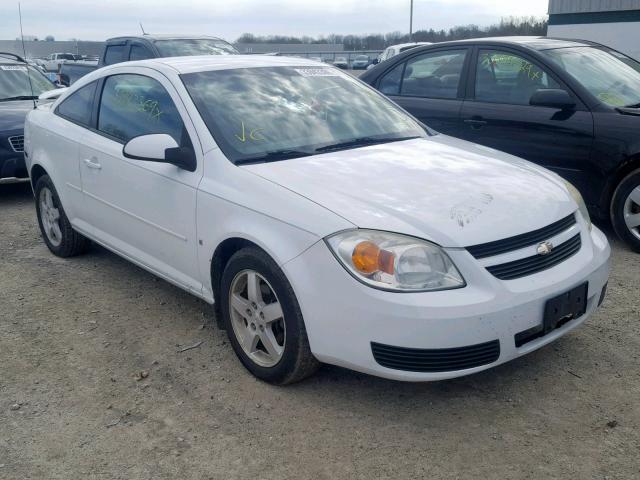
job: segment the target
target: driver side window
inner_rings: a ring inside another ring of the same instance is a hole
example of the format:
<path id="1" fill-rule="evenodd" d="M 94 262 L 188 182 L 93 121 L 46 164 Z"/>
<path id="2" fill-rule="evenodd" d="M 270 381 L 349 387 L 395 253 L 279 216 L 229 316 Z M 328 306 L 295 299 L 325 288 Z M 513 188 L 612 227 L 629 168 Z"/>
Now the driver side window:
<path id="1" fill-rule="evenodd" d="M 108 77 L 105 82 L 102 93 L 98 118 L 98 130 L 123 143 L 127 142 L 134 137 L 147 134 L 157 134 L 164 133 L 170 135 L 181 146 L 190 146 L 187 133 L 180 115 L 167 91 L 157 80 L 145 76 L 132 74 L 120 74 Z"/>
<path id="2" fill-rule="evenodd" d="M 493 103 L 503 103 L 517 105 L 529 105 L 530 98 L 538 89 L 562 89 L 561 85 L 557 82 L 540 66 L 520 56 L 505 51 L 493 50 L 480 50 L 478 57 L 475 86 L 475 100 Z"/>

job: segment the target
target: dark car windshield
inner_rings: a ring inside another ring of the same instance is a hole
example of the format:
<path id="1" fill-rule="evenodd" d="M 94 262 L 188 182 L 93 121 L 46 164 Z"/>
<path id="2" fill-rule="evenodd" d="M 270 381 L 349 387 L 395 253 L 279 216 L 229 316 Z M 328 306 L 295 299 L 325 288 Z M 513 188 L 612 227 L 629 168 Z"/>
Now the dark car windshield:
<path id="1" fill-rule="evenodd" d="M 155 45 L 162 57 L 186 56 L 209 55 L 226 55 L 239 53 L 231 44 L 219 39 L 171 39 L 169 40 L 159 40 L 155 41 Z"/>
<path id="2" fill-rule="evenodd" d="M 640 63 L 616 51 L 592 47 L 572 47 L 545 51 L 545 53 L 559 64 L 571 75 L 602 102 L 615 107 L 636 106 L 640 103 Z"/>
<path id="3" fill-rule="evenodd" d="M 428 136 L 422 126 L 391 102 L 362 84 L 351 76 L 331 67 L 265 67 L 201 72 L 182 75 L 183 81 L 210 131 L 227 157 L 235 163 L 244 163 L 252 161 L 267 161 L 305 156 L 325 151 L 353 148 L 366 144 L 384 143 L 408 138 Z"/>
<path id="4" fill-rule="evenodd" d="M 28 67 L 25 65 L 0 65 L 0 101 L 11 99 L 21 99 L 24 97 L 38 96 L 46 91 L 56 88 L 48 79 L 37 70 L 32 67 Z M 29 77 L 31 77 L 31 86 L 29 82 Z M 27 76 L 27 68 L 30 76 Z M 30 87 L 33 87 L 33 94 Z"/>

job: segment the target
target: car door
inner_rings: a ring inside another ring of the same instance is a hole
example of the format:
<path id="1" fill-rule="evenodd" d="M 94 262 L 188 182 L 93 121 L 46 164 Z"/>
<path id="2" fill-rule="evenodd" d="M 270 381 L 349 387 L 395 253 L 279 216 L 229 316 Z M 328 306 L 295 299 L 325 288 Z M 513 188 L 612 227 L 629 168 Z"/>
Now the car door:
<path id="1" fill-rule="evenodd" d="M 463 129 L 460 136 L 465 139 L 509 153 L 536 163 L 557 172 L 582 189 L 587 187 L 586 178 L 595 172 L 590 171 L 589 162 L 594 135 L 592 114 L 571 91 L 552 71 L 522 52 L 503 48 L 479 47 L 474 55 L 470 89 L 470 98 L 464 102 L 462 110 Z M 568 110 L 529 105 L 530 97 L 539 89 L 565 89 L 577 102 L 576 108 Z"/>
<path id="2" fill-rule="evenodd" d="M 436 130 L 449 135 L 456 135 L 461 128 L 460 121 L 460 111 L 462 107 L 467 66 L 470 49 L 465 47 L 432 50 L 412 56 L 388 70 L 378 81 L 377 88 L 421 121 Z"/>
<path id="3" fill-rule="evenodd" d="M 39 129 L 39 135 L 45 136 L 39 141 L 47 146 L 55 166 L 49 173 L 62 200 L 67 217 L 74 227 L 84 233 L 91 234 L 89 226 L 83 219 L 87 217 L 83 213 L 84 203 L 82 191 L 81 170 L 79 166 L 79 149 L 91 123 L 91 114 L 98 81 L 94 81 L 80 88 L 65 98 L 55 109 L 48 129 Z"/>
<path id="4" fill-rule="evenodd" d="M 114 74 L 105 78 L 99 88 L 100 93 L 95 130 L 87 133 L 80 151 L 82 182 L 88 222 L 92 225 L 95 237 L 102 243 L 185 288 L 200 294 L 202 285 L 197 262 L 196 233 L 196 190 L 202 176 L 202 152 L 194 128 L 176 91 L 166 77 L 151 69 L 139 68 L 136 73 L 115 69 Z M 180 146 L 194 149 L 198 163 L 196 171 L 191 172 L 170 164 L 129 159 L 124 157 L 123 148 L 126 142 L 137 135 L 168 133 Z"/>

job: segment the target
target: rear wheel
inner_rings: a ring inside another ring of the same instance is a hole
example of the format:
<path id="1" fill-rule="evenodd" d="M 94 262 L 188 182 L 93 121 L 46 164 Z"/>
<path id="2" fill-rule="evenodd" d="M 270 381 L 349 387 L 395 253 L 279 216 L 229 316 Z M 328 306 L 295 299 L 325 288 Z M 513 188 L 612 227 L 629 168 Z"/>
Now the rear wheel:
<path id="1" fill-rule="evenodd" d="M 85 252 L 90 244 L 89 240 L 74 230 L 71 225 L 63 209 L 58 195 L 53 183 L 48 175 L 43 175 L 36 183 L 35 189 L 37 217 L 42 236 L 49 250 L 56 255 L 62 257 L 71 257 Z"/>
<path id="2" fill-rule="evenodd" d="M 614 194 L 611 209 L 611 218 L 613 226 L 617 234 L 635 251 L 640 252 L 640 169 L 638 169 L 628 175 L 621 181 Z"/>
<path id="3" fill-rule="evenodd" d="M 245 367 L 257 377 L 270 383 L 283 385 L 299 381 L 314 373 L 320 364 L 311 353 L 302 315 L 296 298 L 288 281 L 276 263 L 265 253 L 259 249 L 250 247 L 241 250 L 232 256 L 223 273 L 220 299 L 224 324 L 235 352 Z"/>

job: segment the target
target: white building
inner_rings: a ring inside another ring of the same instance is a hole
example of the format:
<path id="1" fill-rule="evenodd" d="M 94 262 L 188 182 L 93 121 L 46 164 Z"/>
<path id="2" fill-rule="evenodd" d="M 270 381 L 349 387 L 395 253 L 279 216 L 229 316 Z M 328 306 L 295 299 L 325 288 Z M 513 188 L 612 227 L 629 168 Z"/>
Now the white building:
<path id="1" fill-rule="evenodd" d="M 549 19 L 548 36 L 553 37 L 591 40 L 611 47 L 635 58 L 640 61 L 640 0 L 549 0 Z"/>

